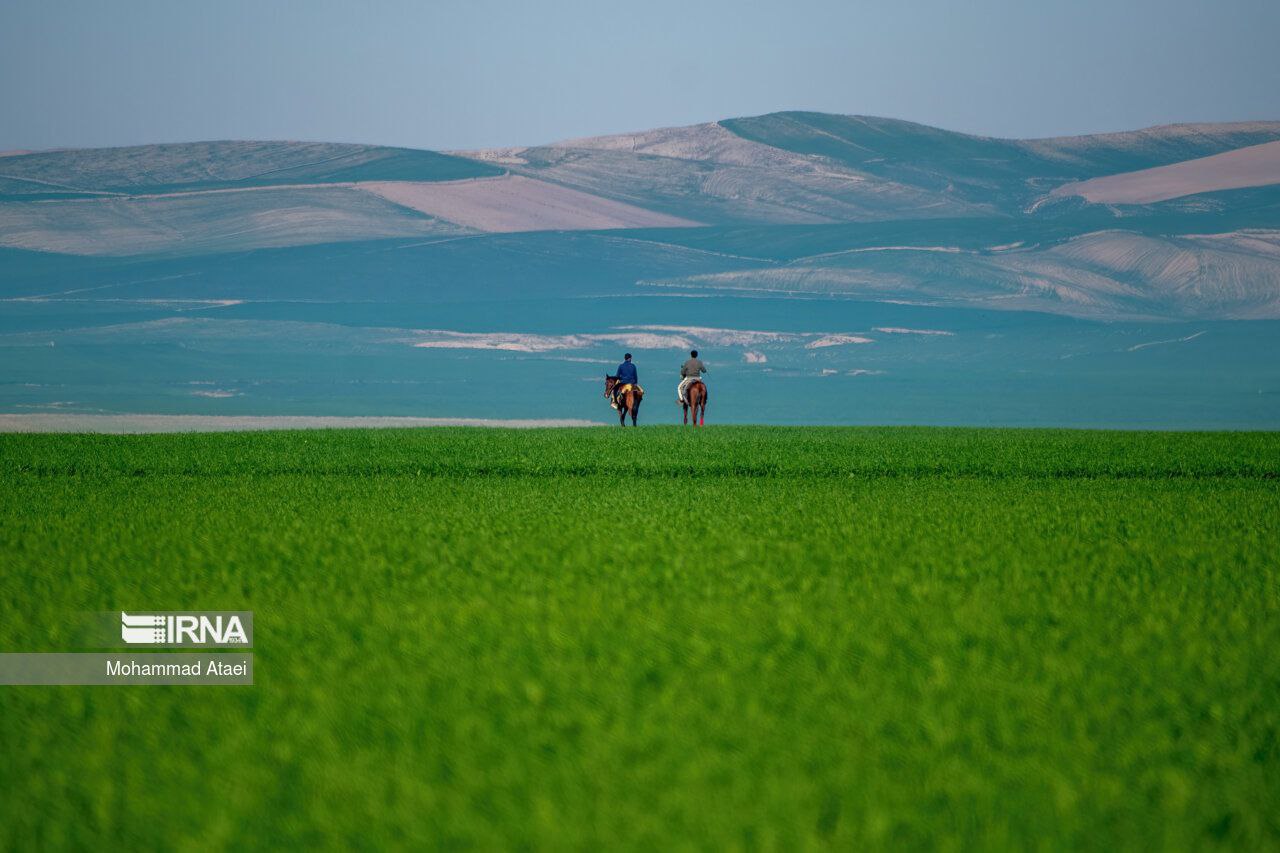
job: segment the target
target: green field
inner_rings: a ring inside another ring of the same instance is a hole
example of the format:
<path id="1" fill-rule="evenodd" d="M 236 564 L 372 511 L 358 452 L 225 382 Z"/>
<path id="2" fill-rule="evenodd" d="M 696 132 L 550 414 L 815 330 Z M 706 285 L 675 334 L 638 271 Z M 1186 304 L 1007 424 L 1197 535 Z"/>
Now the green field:
<path id="1" fill-rule="evenodd" d="M 711 427 L 526 431 L 449 430 L 141 436 L 0 436 L 0 651 L 70 651 L 75 614 L 103 610 L 255 610 L 254 687 L 0 687 L 0 849 L 389 847 L 589 849 L 1001 848 L 1280 848 L 1280 433 L 1182 434 L 1047 431 Z"/>

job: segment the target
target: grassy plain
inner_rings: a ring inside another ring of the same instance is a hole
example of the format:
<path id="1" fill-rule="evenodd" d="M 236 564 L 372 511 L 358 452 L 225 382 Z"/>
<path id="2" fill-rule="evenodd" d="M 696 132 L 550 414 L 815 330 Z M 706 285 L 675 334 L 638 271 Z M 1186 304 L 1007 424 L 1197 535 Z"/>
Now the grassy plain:
<path id="1" fill-rule="evenodd" d="M 711 427 L 526 431 L 456 429 L 152 436 L 0 436 L 0 651 L 67 651 L 77 612 L 120 609 L 253 609 L 257 683 L 252 687 L 0 687 L 0 849 L 304 847 L 791 849 L 798 847 L 1275 848 L 1280 841 L 1280 433 L 1180 434 L 996 430 Z"/>

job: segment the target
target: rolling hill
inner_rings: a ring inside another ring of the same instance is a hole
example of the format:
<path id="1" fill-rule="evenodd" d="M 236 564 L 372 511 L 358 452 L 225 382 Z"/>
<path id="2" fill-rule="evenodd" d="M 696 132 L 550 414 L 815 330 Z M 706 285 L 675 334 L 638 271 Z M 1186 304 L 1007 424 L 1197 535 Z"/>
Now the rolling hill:
<path id="1" fill-rule="evenodd" d="M 69 196 L 116 195 L 131 196 L 216 189 L 239 189 L 282 185 L 343 183 L 375 180 L 442 181 L 499 175 L 502 171 L 476 162 L 430 151 L 327 143 L 226 141 L 27 153 L 6 158 L 0 170 L 0 199 L 11 201 L 37 201 Z"/>

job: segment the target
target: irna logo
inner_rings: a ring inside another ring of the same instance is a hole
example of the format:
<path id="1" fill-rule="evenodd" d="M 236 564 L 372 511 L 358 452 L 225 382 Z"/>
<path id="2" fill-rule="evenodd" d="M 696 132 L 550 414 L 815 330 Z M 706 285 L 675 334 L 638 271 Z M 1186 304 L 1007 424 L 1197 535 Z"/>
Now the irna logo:
<path id="1" fill-rule="evenodd" d="M 252 615 L 232 612 L 129 614 L 121 611 L 121 639 L 128 644 L 175 646 L 251 646 Z M 248 629 L 245 623 L 243 616 L 248 618 Z"/>

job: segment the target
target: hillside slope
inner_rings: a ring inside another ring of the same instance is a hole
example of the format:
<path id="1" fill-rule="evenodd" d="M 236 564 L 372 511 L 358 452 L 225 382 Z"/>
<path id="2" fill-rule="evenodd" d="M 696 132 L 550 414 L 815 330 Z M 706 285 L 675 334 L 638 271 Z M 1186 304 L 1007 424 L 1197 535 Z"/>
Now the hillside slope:
<path id="1" fill-rule="evenodd" d="M 741 137 L 795 153 L 817 157 L 887 180 L 939 193 L 974 204 L 988 205 L 1011 213 L 1058 184 L 1108 174 L 1160 166 L 1280 139 L 1280 122 L 1164 126 L 1125 133 L 1031 140 L 1013 140 L 968 135 L 894 119 L 796 112 L 722 121 L 720 125 Z"/>
<path id="2" fill-rule="evenodd" d="M 499 164 L 513 171 L 634 204 L 714 224 L 773 223 L 822 223 L 936 216 L 983 215 L 987 210 L 964 200 L 947 198 L 934 190 L 898 183 L 849 168 L 842 164 L 743 138 L 723 125 L 714 123 L 631 134 L 574 140 L 539 147 L 466 152 L 481 162 Z"/>

